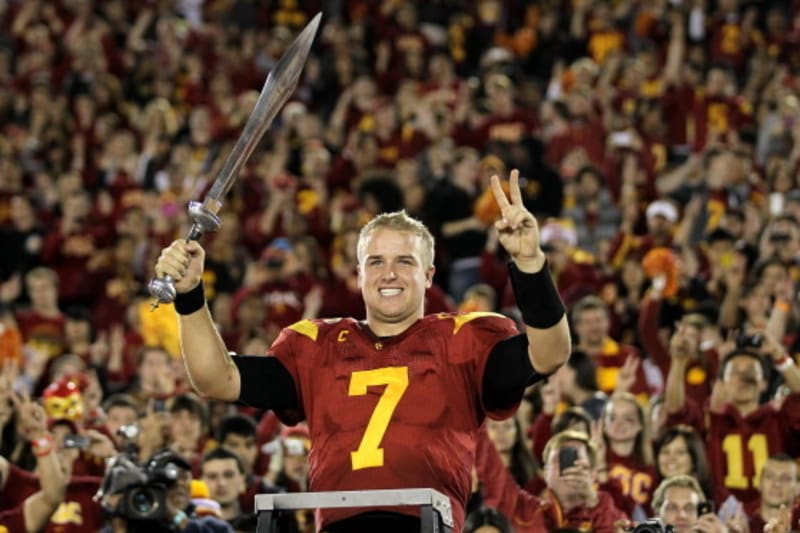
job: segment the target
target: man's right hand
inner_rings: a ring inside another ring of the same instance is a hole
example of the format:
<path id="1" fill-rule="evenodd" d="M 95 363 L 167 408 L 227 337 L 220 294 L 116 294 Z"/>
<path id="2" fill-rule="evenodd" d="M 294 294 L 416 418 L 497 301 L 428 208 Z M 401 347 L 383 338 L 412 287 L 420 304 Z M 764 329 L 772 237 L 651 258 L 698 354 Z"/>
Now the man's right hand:
<path id="1" fill-rule="evenodd" d="M 181 239 L 175 241 L 162 251 L 155 266 L 156 275 L 160 278 L 168 275 L 172 278 L 177 294 L 185 293 L 196 287 L 200 283 L 204 265 L 205 252 L 198 242 L 194 241 L 187 242 Z"/>
<path id="2" fill-rule="evenodd" d="M 676 331 L 672 335 L 669 348 L 670 354 L 673 360 L 681 360 L 685 361 L 691 358 L 697 347 L 698 343 L 697 332 L 692 328 L 683 322 L 678 322 Z"/>

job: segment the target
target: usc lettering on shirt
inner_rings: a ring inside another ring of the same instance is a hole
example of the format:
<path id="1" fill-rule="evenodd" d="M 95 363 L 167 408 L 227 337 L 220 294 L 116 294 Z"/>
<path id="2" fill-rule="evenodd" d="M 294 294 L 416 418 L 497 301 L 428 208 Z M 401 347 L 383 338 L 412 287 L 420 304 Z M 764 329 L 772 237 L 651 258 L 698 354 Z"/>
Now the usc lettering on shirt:
<path id="1" fill-rule="evenodd" d="M 650 502 L 654 481 L 652 475 L 646 472 L 633 470 L 621 464 L 616 464 L 609 470 L 609 477 L 616 479 L 621 483 L 623 494 L 633 499 L 637 504 L 645 505 Z"/>
<path id="2" fill-rule="evenodd" d="M 51 524 L 56 526 L 69 524 L 82 525 L 83 523 L 82 507 L 79 502 L 69 501 L 71 502 L 62 502 L 53 514 L 51 518 Z"/>

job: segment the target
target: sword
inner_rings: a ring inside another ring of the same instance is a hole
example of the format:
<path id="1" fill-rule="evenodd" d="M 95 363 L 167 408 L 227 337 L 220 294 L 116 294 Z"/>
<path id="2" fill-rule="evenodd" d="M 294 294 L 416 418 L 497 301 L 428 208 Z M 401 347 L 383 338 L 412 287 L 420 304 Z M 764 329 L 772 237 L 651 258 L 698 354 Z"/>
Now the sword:
<path id="1" fill-rule="evenodd" d="M 189 202 L 188 213 L 193 223 L 185 241 L 197 240 L 206 232 L 216 231 L 221 226 L 221 220 L 218 215 L 223 203 L 224 198 L 234 183 L 241 169 L 278 113 L 294 91 L 308 56 L 322 16 L 321 11 L 305 27 L 268 75 L 253 110 L 232 150 L 227 157 L 214 183 L 202 202 Z M 148 284 L 148 291 L 156 299 L 153 303 L 151 309 L 155 309 L 160 303 L 172 303 L 176 296 L 173 280 L 167 275 L 162 278 L 153 278 Z"/>

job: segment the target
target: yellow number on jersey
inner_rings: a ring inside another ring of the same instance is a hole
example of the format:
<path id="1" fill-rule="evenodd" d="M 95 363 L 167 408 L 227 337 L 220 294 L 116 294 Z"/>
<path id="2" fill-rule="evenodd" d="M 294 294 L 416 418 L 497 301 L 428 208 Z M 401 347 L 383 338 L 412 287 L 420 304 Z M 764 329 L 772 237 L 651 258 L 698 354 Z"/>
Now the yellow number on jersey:
<path id="1" fill-rule="evenodd" d="M 752 454 L 755 473 L 751 481 L 745 477 L 743 471 L 743 456 L 742 437 L 738 434 L 729 434 L 723 439 L 722 448 L 726 456 L 727 466 L 727 474 L 724 480 L 725 487 L 736 489 L 748 489 L 751 485 L 756 488 L 762 468 L 768 457 L 768 448 L 766 436 L 762 434 L 754 434 L 748 439 L 747 448 Z"/>
<path id="2" fill-rule="evenodd" d="M 384 453 L 380 445 L 395 409 L 408 386 L 408 367 L 388 367 L 372 370 L 352 372 L 348 393 L 350 397 L 366 395 L 368 386 L 374 386 L 387 385 L 377 403 L 368 423 L 360 444 L 356 451 L 351 452 L 352 470 L 384 466 Z"/>

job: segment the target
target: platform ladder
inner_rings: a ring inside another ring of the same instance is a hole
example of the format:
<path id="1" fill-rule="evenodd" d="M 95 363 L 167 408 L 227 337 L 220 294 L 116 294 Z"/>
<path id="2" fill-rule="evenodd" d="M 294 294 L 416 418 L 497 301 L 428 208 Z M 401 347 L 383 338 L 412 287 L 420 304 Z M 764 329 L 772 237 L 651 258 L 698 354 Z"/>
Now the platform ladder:
<path id="1" fill-rule="evenodd" d="M 305 509 L 366 508 L 393 506 L 419 507 L 421 519 L 421 533 L 453 533 L 454 526 L 450 501 L 448 497 L 433 489 L 391 489 L 387 490 L 337 491 L 297 493 L 261 494 L 255 495 L 255 510 L 257 514 L 257 533 L 283 533 L 277 530 L 278 515 L 284 511 L 292 511 Z"/>

